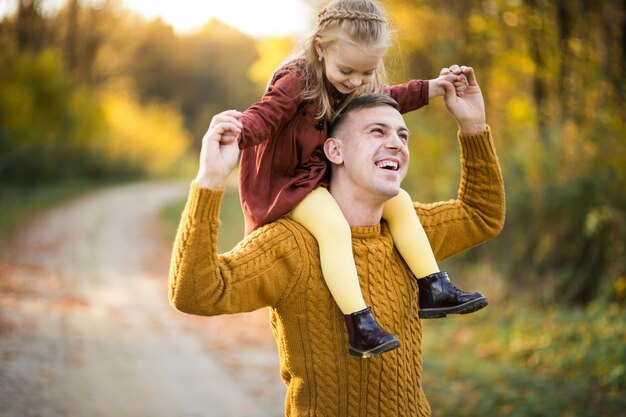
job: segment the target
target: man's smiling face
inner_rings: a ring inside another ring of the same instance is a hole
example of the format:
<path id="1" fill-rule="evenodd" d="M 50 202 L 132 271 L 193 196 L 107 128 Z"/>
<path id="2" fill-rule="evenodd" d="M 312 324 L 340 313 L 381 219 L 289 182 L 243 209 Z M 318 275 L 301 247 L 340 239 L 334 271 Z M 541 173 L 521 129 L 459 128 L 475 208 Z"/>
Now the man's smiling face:
<path id="1" fill-rule="evenodd" d="M 390 199 L 399 193 L 401 182 L 407 173 L 409 158 L 408 143 L 409 133 L 403 118 L 398 111 L 387 105 L 379 106 L 357 110 L 349 114 L 345 123 L 335 135 L 340 143 L 340 159 L 333 162 L 337 164 L 332 175 L 341 175 L 341 181 L 347 181 L 350 189 L 354 190 L 359 198 Z"/>

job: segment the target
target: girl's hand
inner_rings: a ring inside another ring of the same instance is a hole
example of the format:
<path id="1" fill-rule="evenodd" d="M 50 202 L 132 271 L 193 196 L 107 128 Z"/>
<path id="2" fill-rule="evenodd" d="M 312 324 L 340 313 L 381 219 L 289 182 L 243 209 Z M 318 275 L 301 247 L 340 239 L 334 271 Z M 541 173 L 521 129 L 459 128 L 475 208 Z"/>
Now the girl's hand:
<path id="1" fill-rule="evenodd" d="M 440 96 L 445 96 L 446 92 L 444 88 L 440 85 L 440 81 L 446 81 L 450 83 L 454 86 L 456 93 L 459 97 L 463 96 L 467 88 L 468 84 L 465 74 L 461 71 L 461 67 L 457 65 L 453 65 L 441 69 L 439 77 L 435 79 L 429 80 L 429 99 Z"/>
<path id="2" fill-rule="evenodd" d="M 449 67 L 441 68 L 440 75 L 437 79 L 437 81 L 448 81 L 453 84 L 456 92 L 457 96 L 462 97 L 467 89 L 468 83 L 467 79 L 460 66 L 455 64 Z M 445 90 L 439 86 L 438 88 L 442 90 L 439 95 L 444 96 L 445 94 Z"/>

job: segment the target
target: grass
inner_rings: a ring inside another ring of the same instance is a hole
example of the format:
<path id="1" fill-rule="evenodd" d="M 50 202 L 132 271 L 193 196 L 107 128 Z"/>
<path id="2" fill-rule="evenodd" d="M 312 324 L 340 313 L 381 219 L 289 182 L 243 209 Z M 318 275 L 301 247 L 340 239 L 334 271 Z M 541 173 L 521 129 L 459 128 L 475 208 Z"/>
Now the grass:
<path id="1" fill-rule="evenodd" d="M 596 304 L 586 309 L 561 309 L 537 310 L 524 305 L 493 305 L 475 314 L 425 322 L 424 347 L 425 391 L 437 415 L 453 415 L 459 417 L 469 417 L 486 415 L 520 417 L 540 416 L 603 417 L 623 415 L 626 404 L 626 322 L 623 309 L 615 305 Z"/>
<path id="2" fill-rule="evenodd" d="M 233 248 L 244 236 L 244 222 L 237 189 L 233 187 L 229 187 L 225 190 L 220 213 L 220 219 L 222 224 L 219 230 L 218 241 L 218 248 L 220 253 L 226 252 Z M 161 216 L 165 238 L 173 241 L 186 200 L 186 198 L 167 205 L 162 211 Z"/>

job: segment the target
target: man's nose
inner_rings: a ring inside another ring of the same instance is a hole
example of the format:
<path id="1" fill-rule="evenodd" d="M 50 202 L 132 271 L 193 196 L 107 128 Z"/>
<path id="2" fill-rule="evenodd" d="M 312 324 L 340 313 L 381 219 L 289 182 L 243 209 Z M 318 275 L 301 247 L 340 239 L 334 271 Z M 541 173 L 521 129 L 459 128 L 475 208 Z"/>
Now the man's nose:
<path id="1" fill-rule="evenodd" d="M 402 149 L 405 145 L 404 141 L 401 139 L 399 135 L 395 133 L 391 133 L 388 137 L 386 143 L 386 147 L 392 149 Z"/>

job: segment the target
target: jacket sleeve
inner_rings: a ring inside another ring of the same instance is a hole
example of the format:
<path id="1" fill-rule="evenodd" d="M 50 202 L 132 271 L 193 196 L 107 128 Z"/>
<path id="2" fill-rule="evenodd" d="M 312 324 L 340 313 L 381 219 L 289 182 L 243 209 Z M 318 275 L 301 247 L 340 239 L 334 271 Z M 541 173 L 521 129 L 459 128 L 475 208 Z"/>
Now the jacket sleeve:
<path id="1" fill-rule="evenodd" d="M 169 299 L 174 308 L 186 313 L 205 316 L 252 311 L 265 306 L 277 306 L 284 298 L 289 296 L 300 276 L 304 263 L 298 241 L 287 227 L 278 222 L 262 228 L 250 235 L 228 253 L 217 254 L 217 244 L 219 221 L 219 212 L 223 190 L 202 189 L 193 182 L 174 243 L 169 276 Z"/>
<path id="2" fill-rule="evenodd" d="M 402 114 L 421 108 L 429 103 L 429 84 L 427 80 L 413 80 L 406 83 L 392 86 L 384 86 L 382 92 L 392 97 L 400 105 L 400 111 Z"/>
<path id="3" fill-rule="evenodd" d="M 490 130 L 488 127 L 484 133 L 473 135 L 459 135 L 461 150 L 461 179 L 457 199 L 448 201 L 428 204 L 414 203 L 417 213 L 428 236 L 436 258 L 442 260 L 495 237 L 503 229 L 505 216 L 505 201 L 504 184 Z"/>
<path id="4" fill-rule="evenodd" d="M 305 85 L 302 73 L 292 68 L 278 70 L 261 100 L 244 111 L 242 121 L 243 129 L 239 139 L 239 148 L 244 149 L 262 143 L 277 135 L 287 122 L 293 118 L 303 100 L 302 95 Z"/>

